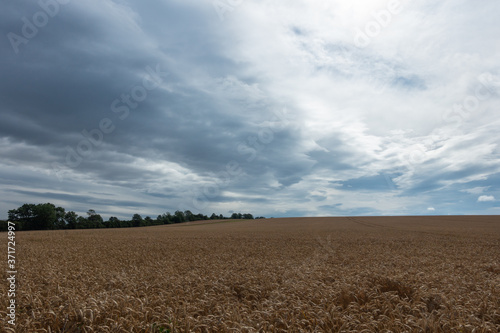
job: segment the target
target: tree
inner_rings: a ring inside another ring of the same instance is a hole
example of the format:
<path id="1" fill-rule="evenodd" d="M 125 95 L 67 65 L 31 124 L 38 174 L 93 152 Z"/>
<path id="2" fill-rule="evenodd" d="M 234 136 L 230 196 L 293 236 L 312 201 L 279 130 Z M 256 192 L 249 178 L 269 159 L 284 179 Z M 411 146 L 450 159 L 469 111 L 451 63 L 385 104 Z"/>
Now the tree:
<path id="1" fill-rule="evenodd" d="M 33 221 L 36 216 L 36 204 L 23 204 L 22 206 L 16 209 L 10 210 L 8 212 L 8 219 L 13 222 L 16 222 L 17 230 L 30 230 L 34 228 Z"/>
<path id="2" fill-rule="evenodd" d="M 65 214 L 64 219 L 66 223 L 68 229 L 75 229 L 77 226 L 77 222 L 78 216 L 74 211 L 70 211 Z"/>
<path id="3" fill-rule="evenodd" d="M 120 221 L 117 217 L 111 216 L 108 220 L 108 227 L 113 228 L 117 228 L 121 227 L 120 222 Z"/>
<path id="4" fill-rule="evenodd" d="M 20 221 L 27 222 L 31 220 L 35 217 L 35 209 L 36 205 L 32 204 L 23 204 L 22 206 L 16 209 L 10 210 L 8 212 L 8 217 L 10 221 Z"/>
<path id="5" fill-rule="evenodd" d="M 134 214 L 131 221 L 133 227 L 138 227 L 143 225 L 143 220 L 140 214 Z"/>
<path id="6" fill-rule="evenodd" d="M 152 218 L 150 216 L 146 216 L 144 219 L 144 225 L 146 226 L 150 226 L 154 224 Z"/>
<path id="7" fill-rule="evenodd" d="M 76 228 L 80 229 L 84 229 L 89 227 L 88 224 L 88 219 L 82 216 L 78 216 L 76 226 Z"/>
<path id="8" fill-rule="evenodd" d="M 34 207 L 34 215 L 32 219 L 28 223 L 28 228 L 32 230 L 44 230 L 55 229 L 57 217 L 56 212 L 56 206 L 50 203 L 45 204 L 39 204 Z"/>
<path id="9" fill-rule="evenodd" d="M 196 220 L 196 218 L 194 214 L 189 210 L 187 210 L 184 212 L 185 220 L 188 221 L 192 221 Z"/>
<path id="10" fill-rule="evenodd" d="M 158 215 L 157 220 L 160 224 L 169 224 L 174 223 L 173 220 L 173 218 L 170 212 L 167 212 L 161 215 Z"/>
<path id="11" fill-rule="evenodd" d="M 94 211 L 96 210 L 90 209 L 89 210 L 87 213 L 88 217 L 88 223 L 87 221 L 88 227 L 89 228 L 99 228 L 103 227 L 103 220 L 101 216 Z"/>
<path id="12" fill-rule="evenodd" d="M 195 220 L 208 220 L 208 217 L 207 216 L 202 214 L 203 213 L 199 213 L 199 214 L 193 216 L 195 216 Z"/>
<path id="13" fill-rule="evenodd" d="M 174 223 L 181 223 L 186 221 L 184 213 L 181 211 L 177 210 L 174 214 L 173 219 Z"/>
<path id="14" fill-rule="evenodd" d="M 9 220 L 16 223 L 16 230 L 41 230 L 54 229 L 101 228 L 134 227 L 176 223 L 191 221 L 214 219 L 228 219 L 221 214 L 219 215 L 212 213 L 210 217 L 201 213 L 194 214 L 189 210 L 184 211 L 177 210 L 173 215 L 168 212 L 158 216 L 155 220 L 148 216 L 144 219 L 138 214 L 134 214 L 131 221 L 120 221 L 117 217 L 111 216 L 108 221 L 104 222 L 101 216 L 94 209 L 89 209 L 87 213 L 87 217 L 79 216 L 73 211 L 66 212 L 63 207 L 57 207 L 51 203 L 43 204 L 24 204 L 20 207 L 8 211 Z M 231 219 L 253 219 L 253 214 L 232 213 Z M 4 227 L 0 224 L 0 229 Z"/>
<path id="15" fill-rule="evenodd" d="M 56 216 L 55 227 L 57 229 L 66 229 L 65 210 L 63 207 L 58 207 L 56 208 L 55 209 Z"/>
<path id="16" fill-rule="evenodd" d="M 127 220 L 123 221 L 120 221 L 120 226 L 121 228 L 125 228 L 132 227 L 132 222 Z"/>

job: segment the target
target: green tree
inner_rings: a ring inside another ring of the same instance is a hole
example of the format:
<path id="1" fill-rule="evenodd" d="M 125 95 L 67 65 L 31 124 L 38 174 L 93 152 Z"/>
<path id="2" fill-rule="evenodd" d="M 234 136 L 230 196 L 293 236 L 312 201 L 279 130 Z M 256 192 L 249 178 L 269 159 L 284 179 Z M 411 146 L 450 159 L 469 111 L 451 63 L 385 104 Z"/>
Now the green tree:
<path id="1" fill-rule="evenodd" d="M 186 221 L 184 213 L 181 211 L 177 210 L 174 214 L 173 219 L 174 223 L 181 223 Z"/>
<path id="2" fill-rule="evenodd" d="M 8 219 L 13 222 L 17 222 L 18 230 L 27 230 L 31 229 L 32 220 L 35 218 L 35 211 L 36 205 L 32 204 L 23 204 L 22 206 L 16 209 L 10 210 L 8 212 Z"/>
<path id="3" fill-rule="evenodd" d="M 58 229 L 64 229 L 68 226 L 66 224 L 65 215 L 66 213 L 64 208 L 62 207 L 56 207 L 55 209 L 56 215 L 55 228 Z"/>
<path id="4" fill-rule="evenodd" d="M 117 228 L 121 227 L 121 222 L 117 217 L 111 216 L 108 220 L 108 227 L 113 228 Z"/>
<path id="5" fill-rule="evenodd" d="M 56 209 L 55 205 L 49 203 L 44 204 L 39 204 L 34 207 L 34 216 L 28 224 L 30 230 L 45 230 L 54 229 L 57 221 Z"/>
<path id="6" fill-rule="evenodd" d="M 120 221 L 120 227 L 122 228 L 126 228 L 134 226 L 132 225 L 132 221 L 126 220 L 124 221 Z"/>
<path id="7" fill-rule="evenodd" d="M 79 229 L 84 229 L 89 228 L 88 221 L 88 219 L 82 216 L 78 216 L 77 219 L 76 228 Z"/>
<path id="8" fill-rule="evenodd" d="M 174 223 L 173 220 L 173 218 L 170 212 L 167 212 L 161 215 L 158 215 L 157 220 L 160 224 L 169 224 Z"/>
<path id="9" fill-rule="evenodd" d="M 77 222 L 78 216 L 74 211 L 70 211 L 65 214 L 64 219 L 66 223 L 68 229 L 75 229 L 77 226 Z"/>
<path id="10" fill-rule="evenodd" d="M 131 221 L 133 227 L 138 227 L 143 225 L 143 218 L 138 214 L 134 214 Z"/>
<path id="11" fill-rule="evenodd" d="M 154 224 L 152 218 L 150 216 L 146 216 L 144 219 L 144 225 L 146 226 L 150 226 Z"/>
<path id="12" fill-rule="evenodd" d="M 196 220 L 196 218 L 194 214 L 189 210 L 186 210 L 184 213 L 185 220 L 188 221 L 192 221 Z"/>
<path id="13" fill-rule="evenodd" d="M 87 213 L 88 216 L 87 221 L 88 228 L 101 228 L 104 226 L 102 217 L 98 214 L 97 214 L 95 210 L 91 209 L 89 209 L 89 211 Z"/>

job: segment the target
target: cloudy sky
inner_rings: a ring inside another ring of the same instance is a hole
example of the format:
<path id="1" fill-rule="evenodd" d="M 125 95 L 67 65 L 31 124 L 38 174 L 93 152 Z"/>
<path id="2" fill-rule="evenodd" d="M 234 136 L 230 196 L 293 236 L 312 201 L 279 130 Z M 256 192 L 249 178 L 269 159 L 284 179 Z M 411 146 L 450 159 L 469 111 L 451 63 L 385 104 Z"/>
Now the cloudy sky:
<path id="1" fill-rule="evenodd" d="M 181 209 L 205 214 L 243 212 L 266 216 L 473 214 L 500 214 L 500 195 L 500 62 L 499 0 L 470 1 L 345 0 L 275 0 L 175 0 L 163 1 L 97 0 L 75 1 L 62 0 L 2 1 L 0 52 L 0 218 L 7 218 L 7 211 L 26 203 L 51 202 L 82 214 L 92 208 L 105 217 L 130 218 L 133 213 L 152 216 Z"/>

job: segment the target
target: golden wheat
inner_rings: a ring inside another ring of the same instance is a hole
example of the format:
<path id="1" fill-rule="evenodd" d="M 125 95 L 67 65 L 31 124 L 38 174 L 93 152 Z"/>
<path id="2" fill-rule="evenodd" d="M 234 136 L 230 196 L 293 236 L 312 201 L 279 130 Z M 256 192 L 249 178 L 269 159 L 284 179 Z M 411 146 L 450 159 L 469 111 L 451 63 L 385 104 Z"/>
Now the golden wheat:
<path id="1" fill-rule="evenodd" d="M 16 332 L 499 332 L 500 325 L 500 217 L 394 217 L 390 218 L 304 218 L 222 222 L 121 229 L 18 232 L 16 236 L 18 276 Z M 15 332 L 6 321 L 7 298 L 0 300 L 0 320 L 6 332 Z M 0 290 L 6 296 L 7 284 L 4 270 Z M 2 248 L 7 249 L 6 234 L 0 234 Z"/>

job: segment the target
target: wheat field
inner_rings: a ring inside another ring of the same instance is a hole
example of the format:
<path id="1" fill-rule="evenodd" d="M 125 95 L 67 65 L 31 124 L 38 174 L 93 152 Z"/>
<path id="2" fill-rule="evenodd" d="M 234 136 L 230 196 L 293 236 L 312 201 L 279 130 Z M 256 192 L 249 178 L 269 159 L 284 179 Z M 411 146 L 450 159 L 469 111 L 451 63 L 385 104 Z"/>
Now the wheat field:
<path id="1" fill-rule="evenodd" d="M 500 216 L 386 217 L 290 218 L 238 221 L 221 221 L 124 229 L 76 230 L 16 232 L 17 267 L 16 328 L 7 323 L 7 297 L 0 299 L 0 320 L 5 332 L 496 332 L 500 329 Z M 7 294 L 7 276 L 4 269 L 0 288 L 3 296 Z M 7 234 L 2 232 L 0 246 L 7 249 Z"/>

